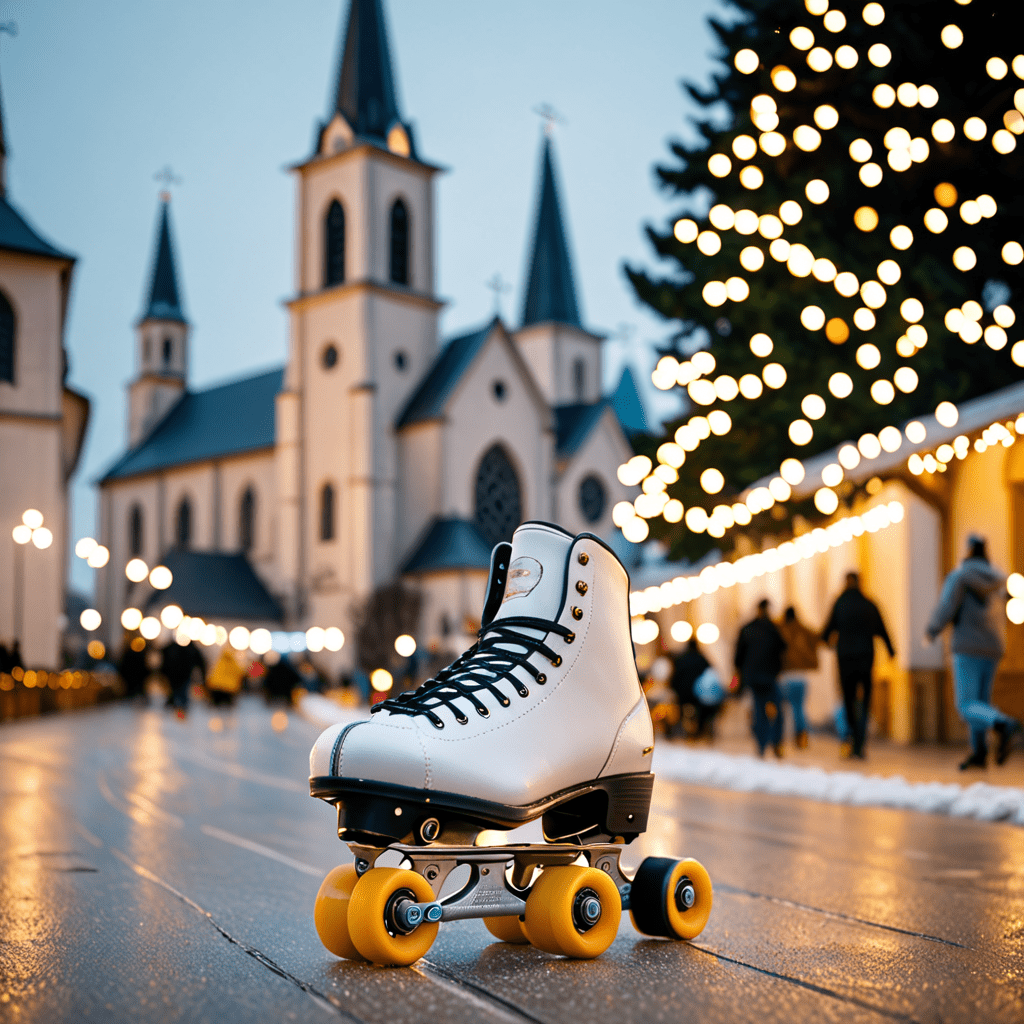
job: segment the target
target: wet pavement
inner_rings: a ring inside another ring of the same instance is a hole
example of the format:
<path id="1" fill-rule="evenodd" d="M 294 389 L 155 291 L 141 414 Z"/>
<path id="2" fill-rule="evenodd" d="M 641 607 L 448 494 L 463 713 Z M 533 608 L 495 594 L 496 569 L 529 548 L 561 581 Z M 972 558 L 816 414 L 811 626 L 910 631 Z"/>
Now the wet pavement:
<path id="1" fill-rule="evenodd" d="M 313 927 L 312 902 L 324 873 L 349 856 L 334 834 L 334 811 L 307 796 L 308 751 L 319 727 L 250 699 L 226 715 L 198 705 L 183 722 L 155 708 L 120 706 L 4 725 L 0 730 L 0 1021 L 239 1021 L 494 1022 L 787 1021 L 1015 1021 L 1024 1020 L 1024 830 L 1012 826 L 658 782 L 651 830 L 623 855 L 629 869 L 649 854 L 694 856 L 707 866 L 716 888 L 709 927 L 692 943 L 645 939 L 624 919 L 615 944 L 596 962 L 570 962 L 533 949 L 496 943 L 478 920 L 444 924 L 428 956 L 411 969 L 386 969 L 337 960 L 322 949 Z"/>

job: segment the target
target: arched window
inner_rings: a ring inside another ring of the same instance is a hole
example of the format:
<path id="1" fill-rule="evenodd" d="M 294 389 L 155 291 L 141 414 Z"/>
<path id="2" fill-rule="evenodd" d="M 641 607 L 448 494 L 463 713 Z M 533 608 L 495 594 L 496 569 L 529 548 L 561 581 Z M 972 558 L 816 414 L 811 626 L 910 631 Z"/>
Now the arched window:
<path id="1" fill-rule="evenodd" d="M 600 478 L 592 474 L 582 480 L 579 487 L 578 498 L 579 507 L 584 519 L 589 523 L 593 524 L 601 519 L 607 506 L 607 493 L 604 485 Z"/>
<path id="2" fill-rule="evenodd" d="M 324 287 L 329 287 L 345 282 L 345 218 L 344 211 L 339 201 L 335 199 L 331 203 L 325 219 Z"/>
<path id="3" fill-rule="evenodd" d="M 143 511 L 140 505 L 134 504 L 130 511 L 128 529 L 129 550 L 133 557 L 139 557 L 143 554 L 144 546 L 144 528 Z"/>
<path id="4" fill-rule="evenodd" d="M 502 541 L 510 540 L 513 532 L 522 520 L 522 502 L 519 482 L 514 468 L 502 445 L 495 444 L 485 453 L 478 468 L 475 485 L 475 523 L 486 540 L 492 546 Z"/>
<path id="5" fill-rule="evenodd" d="M 256 496 L 252 486 L 248 486 L 242 495 L 239 512 L 239 544 L 242 551 L 247 552 L 251 551 L 255 543 L 256 511 Z"/>
<path id="6" fill-rule="evenodd" d="M 0 291 L 0 381 L 6 381 L 13 385 L 15 381 L 15 318 L 13 308 L 4 294 Z"/>
<path id="7" fill-rule="evenodd" d="M 188 497 L 183 497 L 178 507 L 175 520 L 175 536 L 177 547 L 188 548 L 192 538 L 192 507 Z"/>
<path id="8" fill-rule="evenodd" d="M 163 340 L 162 349 L 163 363 L 165 367 L 170 367 L 172 362 L 173 350 L 173 340 L 169 337 L 165 337 Z"/>
<path id="9" fill-rule="evenodd" d="M 320 541 L 329 541 L 335 538 L 335 490 L 331 483 L 327 483 L 322 487 L 320 497 Z"/>
<path id="10" fill-rule="evenodd" d="M 390 223 L 390 280 L 395 283 L 405 285 L 409 284 L 409 218 L 407 209 L 402 199 L 397 199 L 391 208 Z"/>
<path id="11" fill-rule="evenodd" d="M 575 400 L 576 404 L 585 402 L 586 394 L 586 364 L 583 358 L 578 358 L 573 361 L 573 383 Z"/>

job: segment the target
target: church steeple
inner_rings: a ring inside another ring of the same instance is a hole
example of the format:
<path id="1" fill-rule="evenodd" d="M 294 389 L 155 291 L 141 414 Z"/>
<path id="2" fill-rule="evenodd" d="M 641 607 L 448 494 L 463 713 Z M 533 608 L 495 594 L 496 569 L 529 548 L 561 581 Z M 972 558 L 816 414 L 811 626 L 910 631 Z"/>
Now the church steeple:
<path id="1" fill-rule="evenodd" d="M 139 323 L 149 320 L 169 321 L 187 324 L 180 302 L 169 217 L 170 195 L 165 191 L 161 196 L 161 210 L 155 251 L 153 260 L 148 302 Z"/>
<path id="2" fill-rule="evenodd" d="M 528 277 L 528 284 L 523 307 L 522 327 L 545 322 L 558 322 L 582 328 L 567 241 L 556 186 L 550 137 L 545 135 L 542 153 L 541 183 Z"/>
<path id="3" fill-rule="evenodd" d="M 381 0 L 350 0 L 350 4 L 337 81 L 335 109 L 344 115 L 357 135 L 385 139 L 388 131 L 400 117 Z"/>

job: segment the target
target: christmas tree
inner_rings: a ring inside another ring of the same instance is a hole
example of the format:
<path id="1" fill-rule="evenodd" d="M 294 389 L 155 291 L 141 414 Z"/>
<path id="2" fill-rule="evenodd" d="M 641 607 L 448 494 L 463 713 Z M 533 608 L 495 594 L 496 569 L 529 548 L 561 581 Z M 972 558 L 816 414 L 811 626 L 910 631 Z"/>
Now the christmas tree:
<path id="1" fill-rule="evenodd" d="M 815 511 L 789 501 L 790 485 L 804 478 L 802 459 L 848 440 L 864 439 L 855 458 L 905 444 L 902 423 L 935 410 L 954 418 L 956 403 L 1024 379 L 1024 344 L 1011 337 L 1024 268 L 1020 135 L 1024 130 L 1024 57 L 1013 50 L 1012 8 L 968 0 L 909 0 L 842 12 L 825 0 L 732 0 L 736 20 L 710 22 L 723 50 L 709 90 L 686 87 L 703 111 L 697 145 L 672 144 L 675 164 L 656 168 L 659 179 L 683 207 L 666 231 L 647 230 L 654 249 L 672 268 L 662 275 L 626 268 L 638 296 L 676 327 L 653 378 L 659 388 L 686 387 L 694 415 L 669 425 L 674 437 L 650 439 L 620 475 L 646 490 L 632 508 L 618 507 L 616 520 L 629 540 L 663 536 L 677 557 L 729 546 L 722 540 L 734 524 L 776 533 L 795 512 Z M 819 513 L 829 516 L 852 491 L 836 464 L 814 500 Z M 773 473 L 777 477 L 741 504 L 738 497 L 755 481 Z M 910 423 L 905 436 L 916 442 L 919 424 Z"/>

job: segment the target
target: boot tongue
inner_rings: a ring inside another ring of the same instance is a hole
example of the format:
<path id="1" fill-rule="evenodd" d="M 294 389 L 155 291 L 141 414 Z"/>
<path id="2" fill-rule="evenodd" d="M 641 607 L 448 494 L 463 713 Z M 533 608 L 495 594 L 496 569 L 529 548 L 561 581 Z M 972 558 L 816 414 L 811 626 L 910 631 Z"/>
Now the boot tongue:
<path id="1" fill-rule="evenodd" d="M 559 530 L 542 524 L 531 523 L 520 527 L 514 532 L 504 598 L 494 619 L 523 616 L 552 620 L 556 619 L 561 606 L 567 558 L 573 538 Z"/>

